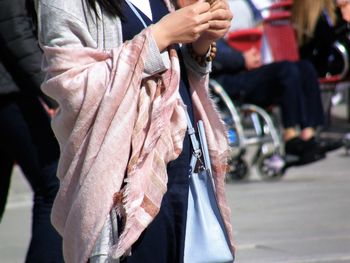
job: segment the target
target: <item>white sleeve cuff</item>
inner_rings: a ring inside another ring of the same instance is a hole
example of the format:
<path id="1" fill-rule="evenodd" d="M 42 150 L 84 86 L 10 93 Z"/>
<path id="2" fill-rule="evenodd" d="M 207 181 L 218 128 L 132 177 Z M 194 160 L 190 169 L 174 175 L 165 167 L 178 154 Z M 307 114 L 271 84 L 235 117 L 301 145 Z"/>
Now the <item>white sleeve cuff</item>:
<path id="1" fill-rule="evenodd" d="M 145 58 L 144 77 L 147 77 L 158 73 L 164 71 L 168 69 L 170 64 L 170 60 L 168 56 L 168 52 L 166 51 L 160 53 L 159 49 L 156 42 L 152 35 L 151 36 L 148 41 L 150 50 L 149 57 Z"/>
<path id="2" fill-rule="evenodd" d="M 181 49 L 186 67 L 195 73 L 202 75 L 206 75 L 210 73 L 212 68 L 212 62 L 207 62 L 202 66 L 198 64 L 198 62 L 191 57 L 189 49 L 187 45 L 182 45 Z M 207 55 L 209 55 L 210 51 L 210 49 L 209 48 Z"/>

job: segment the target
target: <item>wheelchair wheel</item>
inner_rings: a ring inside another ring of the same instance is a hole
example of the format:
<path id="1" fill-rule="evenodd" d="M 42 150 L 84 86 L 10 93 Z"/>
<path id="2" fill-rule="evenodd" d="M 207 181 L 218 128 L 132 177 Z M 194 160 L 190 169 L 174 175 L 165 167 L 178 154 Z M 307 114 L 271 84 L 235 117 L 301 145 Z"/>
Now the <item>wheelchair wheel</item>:
<path id="1" fill-rule="evenodd" d="M 261 155 L 257 161 L 257 167 L 260 174 L 263 180 L 275 180 L 280 178 L 283 176 L 285 169 L 285 163 L 284 159 L 280 154 L 274 153 L 269 153 L 271 154 Z"/>
<path id="2" fill-rule="evenodd" d="M 229 167 L 229 170 L 227 175 L 228 179 L 235 181 L 239 181 L 243 180 L 247 178 L 249 174 L 249 170 L 248 165 L 245 160 L 244 160 L 240 157 L 236 158 L 231 158 L 228 163 Z"/>

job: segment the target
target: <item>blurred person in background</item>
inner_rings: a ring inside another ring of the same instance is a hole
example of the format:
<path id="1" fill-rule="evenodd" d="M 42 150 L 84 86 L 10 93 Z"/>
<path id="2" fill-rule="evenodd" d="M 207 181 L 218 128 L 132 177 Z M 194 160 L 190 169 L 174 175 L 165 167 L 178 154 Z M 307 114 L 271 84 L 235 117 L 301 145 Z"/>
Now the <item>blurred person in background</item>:
<path id="1" fill-rule="evenodd" d="M 301 59 L 306 59 L 312 62 L 320 77 L 324 77 L 330 75 L 334 75 L 341 72 L 341 60 L 338 60 L 333 48 L 333 45 L 337 39 L 337 34 L 336 29 L 338 21 L 336 13 L 336 7 L 333 0 L 320 0 L 316 1 L 312 0 L 294 0 L 292 11 L 292 21 L 295 29 L 299 47 L 299 51 Z"/>
<path id="2" fill-rule="evenodd" d="M 346 19 L 348 15 L 346 11 L 349 7 L 349 1 L 342 0 L 337 2 L 344 19 L 342 19 L 340 12 L 336 8 L 336 4 L 334 0 L 321 0 L 317 1 L 309 0 L 294 0 L 292 8 L 292 22 L 295 29 L 299 48 L 299 53 L 301 58 L 310 61 L 314 66 L 318 73 L 319 77 L 325 78 L 340 75 L 344 78 L 350 74 L 346 70 L 346 63 L 350 63 L 349 59 L 350 43 L 348 35 L 348 27 L 346 23 Z M 331 150 L 336 149 L 342 146 L 341 140 L 335 140 L 327 139 Z"/>
<path id="3" fill-rule="evenodd" d="M 219 40 L 217 55 L 214 61 L 213 77 L 220 82 L 231 97 L 245 103 L 252 103 L 263 107 L 267 107 L 276 104 L 280 106 L 281 110 L 284 129 L 284 137 L 286 154 L 297 156 L 299 160 L 298 164 L 306 164 L 323 158 L 328 149 L 316 139 L 316 128 L 322 126 L 324 121 L 323 107 L 321 101 L 317 73 L 311 64 L 307 61 L 289 62 L 287 61 L 264 64 L 260 50 L 255 47 L 243 52 L 233 48 L 227 44 L 225 40 Z M 262 16 L 259 11 L 251 1 L 239 0 L 229 0 L 230 7 L 235 19 L 232 24 L 231 31 L 253 28 L 257 27 L 262 28 Z"/>
<path id="4" fill-rule="evenodd" d="M 35 36 L 33 23 L 27 7 L 32 7 L 31 3 L 24 0 L 2 0 L 0 5 L 0 128 L 0 220 L 4 213 L 13 166 L 15 162 L 19 165 L 34 194 L 32 216 L 31 240 L 26 257 L 26 262 L 41 263 L 52 262 L 57 263 L 63 262 L 61 247 L 61 238 L 51 225 L 50 218 L 51 208 L 59 186 L 58 180 L 56 176 L 57 162 L 59 154 L 59 148 L 50 125 L 50 118 L 45 108 L 52 112 L 55 107 L 56 103 L 44 95 L 40 90 L 40 86 L 45 77 L 41 70 L 42 53 L 39 47 Z"/>

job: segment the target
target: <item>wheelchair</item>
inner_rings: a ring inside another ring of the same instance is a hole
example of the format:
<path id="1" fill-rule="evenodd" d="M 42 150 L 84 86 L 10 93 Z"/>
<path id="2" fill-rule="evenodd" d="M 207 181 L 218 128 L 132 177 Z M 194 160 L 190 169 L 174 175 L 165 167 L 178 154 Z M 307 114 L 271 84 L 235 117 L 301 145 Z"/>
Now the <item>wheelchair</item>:
<path id="1" fill-rule="evenodd" d="M 284 151 L 279 129 L 277 129 L 271 116 L 263 109 L 255 105 L 249 104 L 243 104 L 237 108 L 231 99 L 220 84 L 212 78 L 209 82 L 209 87 L 211 95 L 218 108 L 222 118 L 226 125 L 228 130 L 228 134 L 231 150 L 229 161 L 229 171 L 227 175 L 227 179 L 236 181 L 246 179 L 249 175 L 252 168 L 255 166 L 258 173 L 263 180 L 272 180 L 281 178 L 285 171 L 286 163 L 284 159 Z M 256 148 L 248 153 L 247 148 Z"/>

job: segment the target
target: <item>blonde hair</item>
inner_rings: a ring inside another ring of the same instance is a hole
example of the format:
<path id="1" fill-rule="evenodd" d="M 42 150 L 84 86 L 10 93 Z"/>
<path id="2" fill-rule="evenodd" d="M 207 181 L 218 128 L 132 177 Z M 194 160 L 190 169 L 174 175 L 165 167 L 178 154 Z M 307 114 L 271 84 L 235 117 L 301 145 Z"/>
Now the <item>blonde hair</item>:
<path id="1" fill-rule="evenodd" d="M 292 21 L 294 26 L 296 30 L 299 47 L 306 42 L 312 37 L 318 20 L 324 9 L 326 11 L 333 25 L 336 21 L 335 4 L 333 0 L 294 0 L 292 11 Z"/>

